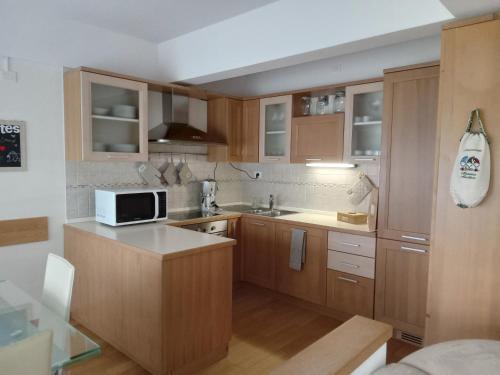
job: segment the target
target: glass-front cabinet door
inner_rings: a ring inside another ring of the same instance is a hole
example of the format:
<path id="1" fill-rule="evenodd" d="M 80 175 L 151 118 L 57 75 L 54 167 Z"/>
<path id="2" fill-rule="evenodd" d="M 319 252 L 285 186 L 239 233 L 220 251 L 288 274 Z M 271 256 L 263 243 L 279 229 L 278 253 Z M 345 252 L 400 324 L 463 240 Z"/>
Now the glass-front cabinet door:
<path id="1" fill-rule="evenodd" d="M 344 159 L 355 163 L 368 162 L 378 162 L 381 150 L 381 137 L 383 105 L 383 82 L 372 83 L 346 87 L 345 127 L 344 140 Z"/>
<path id="2" fill-rule="evenodd" d="M 147 132 L 148 128 L 147 111 L 147 83 L 140 82 L 86 72 L 82 72 L 82 127 L 83 137 L 82 148 L 83 160 L 114 160 L 147 161 L 148 157 L 147 144 Z"/>
<path id="3" fill-rule="evenodd" d="M 286 163 L 290 162 L 291 123 L 292 108 L 292 95 L 282 96 L 260 99 L 260 141 L 259 162 L 277 163 L 281 162 Z"/>

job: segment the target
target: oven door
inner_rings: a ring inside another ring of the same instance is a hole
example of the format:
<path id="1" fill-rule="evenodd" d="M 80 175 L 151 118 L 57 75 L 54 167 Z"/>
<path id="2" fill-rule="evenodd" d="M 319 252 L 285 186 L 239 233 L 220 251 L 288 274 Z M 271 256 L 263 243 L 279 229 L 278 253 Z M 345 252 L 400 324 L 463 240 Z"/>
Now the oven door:
<path id="1" fill-rule="evenodd" d="M 138 192 L 136 193 L 125 193 L 116 195 L 116 223 L 119 224 L 137 222 L 142 222 L 155 220 L 158 216 L 158 196 L 156 192 Z"/>

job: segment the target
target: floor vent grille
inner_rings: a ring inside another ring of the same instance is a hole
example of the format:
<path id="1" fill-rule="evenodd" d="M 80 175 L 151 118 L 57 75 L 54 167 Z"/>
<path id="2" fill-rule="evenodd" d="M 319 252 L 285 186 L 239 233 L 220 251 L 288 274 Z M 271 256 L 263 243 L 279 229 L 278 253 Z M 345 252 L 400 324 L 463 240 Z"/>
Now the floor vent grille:
<path id="1" fill-rule="evenodd" d="M 416 336 L 406 332 L 398 330 L 396 336 L 399 339 L 405 342 L 407 342 L 414 345 L 421 346 L 423 345 L 423 338 L 418 336 Z"/>

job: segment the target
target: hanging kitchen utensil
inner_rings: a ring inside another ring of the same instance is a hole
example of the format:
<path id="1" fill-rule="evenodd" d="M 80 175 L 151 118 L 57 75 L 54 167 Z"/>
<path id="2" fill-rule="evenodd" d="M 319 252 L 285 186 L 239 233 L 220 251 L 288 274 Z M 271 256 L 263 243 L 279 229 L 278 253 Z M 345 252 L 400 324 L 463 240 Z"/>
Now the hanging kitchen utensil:
<path id="1" fill-rule="evenodd" d="M 161 173 L 150 164 L 148 163 L 142 163 L 138 168 L 138 172 L 139 174 L 145 182 L 149 185 L 157 186 L 161 185 Z"/>
<path id="2" fill-rule="evenodd" d="M 185 185 L 190 182 L 193 176 L 193 175 L 188 165 L 186 155 L 184 157 L 184 163 L 181 163 L 178 168 L 178 173 L 180 184 Z"/>
<path id="3" fill-rule="evenodd" d="M 366 175 L 361 171 L 358 176 L 358 180 L 347 190 L 348 200 L 352 205 L 356 205 L 360 204 L 367 195 L 371 192 L 374 187 L 373 185 Z"/>
<path id="4" fill-rule="evenodd" d="M 462 208 L 470 208 L 478 206 L 485 197 L 488 191 L 490 182 L 490 150 L 487 135 L 480 117 L 479 108 L 470 112 L 467 126 L 464 134 L 461 139 L 457 156 L 454 163 L 450 182 L 450 192 L 454 202 L 458 206 Z M 472 131 L 474 120 L 476 116 L 479 126 L 479 131 Z"/>
<path id="5" fill-rule="evenodd" d="M 163 177 L 165 181 L 169 186 L 173 186 L 177 181 L 177 171 L 174 163 L 172 154 L 170 154 L 170 162 L 166 167 L 163 173 Z"/>

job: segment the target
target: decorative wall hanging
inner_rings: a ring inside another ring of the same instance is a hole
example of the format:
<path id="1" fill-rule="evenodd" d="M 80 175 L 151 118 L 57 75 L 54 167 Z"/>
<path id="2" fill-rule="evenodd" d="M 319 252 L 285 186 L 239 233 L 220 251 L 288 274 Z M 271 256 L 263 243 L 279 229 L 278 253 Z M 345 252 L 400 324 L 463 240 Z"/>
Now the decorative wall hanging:
<path id="1" fill-rule="evenodd" d="M 360 204 L 367 195 L 371 192 L 374 187 L 370 180 L 363 172 L 359 173 L 357 181 L 347 190 L 348 200 L 352 205 L 356 205 Z"/>
<path id="2" fill-rule="evenodd" d="M 487 135 L 480 117 L 479 109 L 475 109 L 470 113 L 467 127 L 464 134 L 461 139 L 458 153 L 453 168 L 450 184 L 450 192 L 454 202 L 458 206 L 462 208 L 470 208 L 478 206 L 485 197 L 489 189 L 490 177 L 490 150 Z M 477 117 L 479 128 L 478 132 L 471 130 L 474 122 L 474 117 Z"/>
<path id="3" fill-rule="evenodd" d="M 0 120 L 0 171 L 5 171 L 26 170 L 26 146 L 25 125 L 25 121 Z"/>

